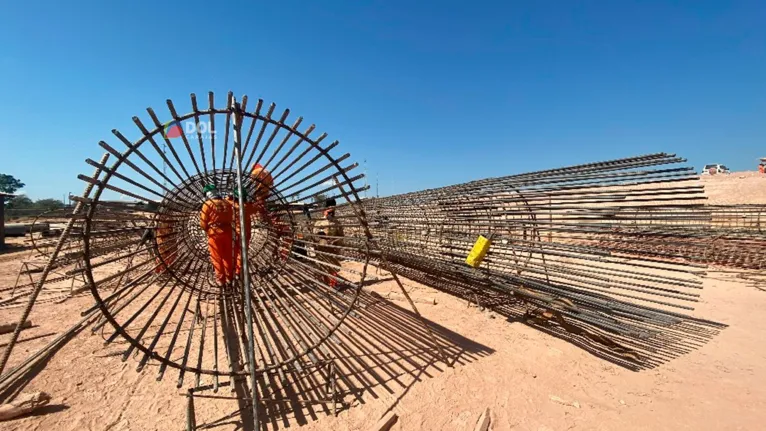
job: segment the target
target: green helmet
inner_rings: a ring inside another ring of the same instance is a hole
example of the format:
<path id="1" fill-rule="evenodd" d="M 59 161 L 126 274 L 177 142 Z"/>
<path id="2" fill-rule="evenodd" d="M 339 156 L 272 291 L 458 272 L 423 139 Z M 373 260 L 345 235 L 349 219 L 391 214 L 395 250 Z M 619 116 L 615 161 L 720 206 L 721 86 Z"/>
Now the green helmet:
<path id="1" fill-rule="evenodd" d="M 217 190 L 216 186 L 213 184 L 209 184 L 205 186 L 202 191 L 206 194 L 209 192 L 213 192 Z"/>
<path id="2" fill-rule="evenodd" d="M 239 192 L 238 188 L 234 188 L 232 192 L 234 198 L 238 200 L 239 198 Z M 248 201 L 247 193 L 246 192 L 243 196 L 243 202 Z"/>

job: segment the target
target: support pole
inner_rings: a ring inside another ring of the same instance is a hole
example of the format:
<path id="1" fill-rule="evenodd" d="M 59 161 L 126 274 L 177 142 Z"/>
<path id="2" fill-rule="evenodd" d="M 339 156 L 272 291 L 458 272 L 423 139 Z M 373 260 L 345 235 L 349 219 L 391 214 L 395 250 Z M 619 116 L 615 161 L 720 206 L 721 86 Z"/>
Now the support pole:
<path id="1" fill-rule="evenodd" d="M 30 296 L 17 326 L 0 360 L 0 377 L 11 355 L 11 353 L 19 337 L 22 328 L 29 316 L 36 300 L 44 285 L 48 275 L 52 268 L 59 253 L 69 236 L 77 217 L 83 208 L 83 202 L 78 202 L 73 211 L 72 217 L 68 222 L 59 239 L 55 248 L 51 254 L 38 282 Z M 86 200 L 91 192 L 94 185 L 93 183 L 87 182 L 83 196 Z M 97 167 L 92 178 L 96 179 L 100 176 L 102 169 Z M 109 157 L 109 153 L 105 153 L 101 159 L 101 165 L 104 165 Z"/>
<path id="2" fill-rule="evenodd" d="M 432 342 L 436 348 L 440 359 L 446 366 L 451 367 L 443 350 L 440 343 L 436 339 L 435 335 L 428 324 L 422 316 L 395 272 L 388 262 L 385 256 L 385 251 L 380 247 L 374 239 L 366 223 L 363 221 L 363 226 L 368 242 L 373 244 L 379 253 L 385 270 L 389 272 L 392 276 L 410 305 L 414 313 L 430 337 Z M 342 195 L 355 211 L 357 211 L 344 189 L 342 185 L 336 177 L 332 177 Z M 359 220 L 365 220 L 361 216 Z"/>
<path id="3" fill-rule="evenodd" d="M 337 377 L 336 372 L 335 362 L 331 360 L 330 365 L 330 375 L 331 383 L 332 399 L 332 407 L 333 415 L 337 418 L 337 390 L 336 381 Z"/>
<path id="4" fill-rule="evenodd" d="M 196 418 L 193 391 L 190 387 L 187 394 L 188 401 L 187 406 L 187 425 L 186 427 L 187 431 L 192 431 L 196 430 Z"/>
<path id="5" fill-rule="evenodd" d="M 241 137 L 241 127 L 242 121 L 241 108 L 239 102 L 234 101 L 235 111 L 233 116 L 234 136 L 234 148 L 237 165 L 237 184 L 239 207 L 239 212 L 238 216 L 241 229 L 240 242 L 240 256 L 242 263 L 242 269 L 241 273 L 244 292 L 246 321 L 248 341 L 248 361 L 251 380 L 252 404 L 252 411 L 254 423 L 254 430 L 260 430 L 258 414 L 258 403 L 256 367 L 254 349 L 254 341 L 253 320 L 251 308 L 251 296 L 249 274 L 249 264 L 247 256 L 248 249 L 246 241 L 246 235 L 244 231 L 245 224 L 244 203 L 244 189 L 242 185 Z"/>
<path id="6" fill-rule="evenodd" d="M 451 367 L 443 350 L 441 345 L 437 340 L 435 335 L 428 324 L 419 312 L 417 308 L 395 272 L 388 262 L 385 256 L 385 252 L 379 247 L 377 247 L 382 261 L 384 265 L 384 269 L 390 273 L 399 287 L 413 311 L 429 335 L 438 352 L 440 360 L 449 367 Z"/>

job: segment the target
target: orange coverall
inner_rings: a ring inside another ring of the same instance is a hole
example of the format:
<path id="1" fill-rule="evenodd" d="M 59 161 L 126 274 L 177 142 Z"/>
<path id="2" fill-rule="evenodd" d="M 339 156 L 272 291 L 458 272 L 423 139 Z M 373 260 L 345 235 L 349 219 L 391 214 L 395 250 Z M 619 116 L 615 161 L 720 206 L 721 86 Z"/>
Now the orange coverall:
<path id="1" fill-rule="evenodd" d="M 216 280 L 220 285 L 234 280 L 234 270 L 235 250 L 233 246 L 233 238 L 232 225 L 234 214 L 232 205 L 224 199 L 209 199 L 202 205 L 200 225 L 202 229 L 206 232 L 208 239 L 208 247 L 211 261 L 213 265 L 216 275 Z"/>
<path id="2" fill-rule="evenodd" d="M 172 265 L 175 260 L 177 253 L 177 249 L 171 251 L 172 244 L 168 244 L 171 240 L 170 236 L 173 230 L 172 222 L 160 221 L 156 232 L 156 241 L 158 250 L 160 255 L 156 259 L 157 264 L 159 265 L 155 270 L 156 273 L 161 273 L 167 270 L 168 266 Z"/>
<path id="3" fill-rule="evenodd" d="M 265 201 L 270 194 L 270 190 L 269 188 L 273 186 L 273 178 L 269 171 L 259 164 L 257 162 L 252 169 L 250 175 L 257 183 L 254 195 L 256 201 Z"/>
<path id="4" fill-rule="evenodd" d="M 252 219 L 257 214 L 264 216 L 267 214 L 263 203 L 251 202 L 244 202 L 244 226 L 245 240 L 248 251 L 251 239 L 252 231 Z M 241 252 L 239 252 L 241 246 L 239 240 L 242 230 L 239 221 L 239 204 L 235 200 L 234 207 L 235 227 L 236 233 L 235 240 L 236 238 L 237 255 L 236 275 L 241 274 L 242 260 Z"/>

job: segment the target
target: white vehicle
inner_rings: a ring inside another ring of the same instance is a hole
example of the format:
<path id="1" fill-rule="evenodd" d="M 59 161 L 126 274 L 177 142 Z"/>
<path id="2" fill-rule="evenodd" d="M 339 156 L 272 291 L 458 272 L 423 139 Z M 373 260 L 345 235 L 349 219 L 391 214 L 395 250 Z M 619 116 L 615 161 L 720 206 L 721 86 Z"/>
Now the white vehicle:
<path id="1" fill-rule="evenodd" d="M 724 165 L 720 164 L 706 164 L 702 170 L 701 174 L 704 175 L 725 174 L 729 174 L 730 170 Z"/>

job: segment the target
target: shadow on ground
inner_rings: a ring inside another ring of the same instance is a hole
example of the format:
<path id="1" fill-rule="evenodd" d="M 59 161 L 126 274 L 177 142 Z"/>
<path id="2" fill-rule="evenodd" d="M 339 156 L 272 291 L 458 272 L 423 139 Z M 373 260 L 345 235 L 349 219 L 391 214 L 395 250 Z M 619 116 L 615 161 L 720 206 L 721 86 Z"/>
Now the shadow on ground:
<path id="1" fill-rule="evenodd" d="M 460 366 L 476 361 L 493 353 L 491 348 L 475 342 L 433 322 L 419 319 L 412 311 L 365 293 L 361 293 L 356 307 L 331 339 L 316 355 L 315 361 L 305 360 L 296 368 L 266 375 L 259 379 L 259 396 L 271 399 L 262 402 L 259 411 L 261 429 L 272 430 L 300 426 L 327 415 L 333 415 L 333 402 L 325 402 L 331 398 L 333 380 L 329 378 L 326 366 L 331 361 L 336 369 L 336 407 L 338 412 L 383 397 L 397 397 L 388 409 L 393 409 L 417 382 L 439 375 L 448 367 Z M 197 429 L 230 429 L 233 424 L 237 429 L 252 430 L 249 401 L 240 399 L 239 408 L 223 417 L 197 424 Z M 194 396 L 195 407 L 206 402 L 206 398 L 219 396 L 208 388 Z M 422 322 L 427 323 L 433 333 L 433 339 L 425 329 Z M 446 357 L 441 359 L 437 343 Z M 228 388 L 220 392 L 231 393 Z"/>

